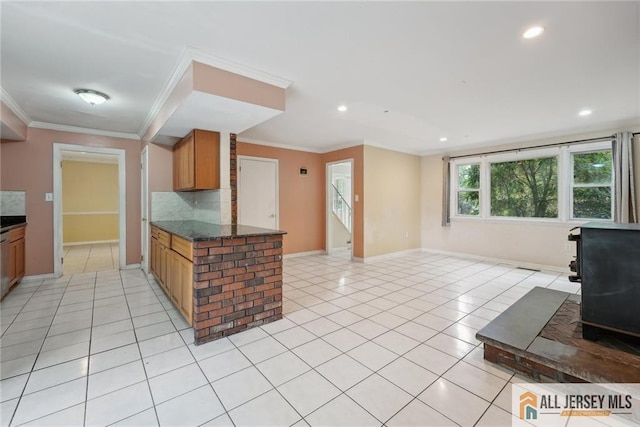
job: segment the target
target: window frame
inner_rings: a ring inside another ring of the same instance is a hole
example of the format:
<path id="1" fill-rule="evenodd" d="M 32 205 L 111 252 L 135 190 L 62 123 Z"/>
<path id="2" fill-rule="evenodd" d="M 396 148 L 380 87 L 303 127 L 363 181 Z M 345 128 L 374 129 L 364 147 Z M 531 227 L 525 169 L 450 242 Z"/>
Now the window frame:
<path id="1" fill-rule="evenodd" d="M 609 187 L 611 191 L 610 219 L 592 218 L 574 218 L 573 213 L 574 204 L 573 189 L 577 187 L 574 184 L 574 154 L 585 154 L 606 151 L 612 151 L 612 162 L 613 164 L 613 149 L 611 142 L 607 143 L 601 143 L 589 144 L 585 147 L 578 146 L 574 147 L 568 147 L 568 161 L 570 165 L 568 179 L 567 194 L 568 204 L 567 221 L 574 222 L 588 222 L 592 221 L 613 222 L 615 205 L 615 167 L 612 163 L 612 169 L 611 180 L 608 185 L 597 184 L 583 185 L 578 185 L 577 188 L 600 187 Z"/>
<path id="2" fill-rule="evenodd" d="M 573 218 L 573 200 L 572 196 L 573 172 L 573 154 L 577 154 L 610 150 L 613 151 L 612 141 L 601 142 L 517 150 L 505 153 L 481 155 L 456 159 L 451 159 L 450 178 L 450 198 L 451 220 L 492 222 L 501 223 L 522 223 L 551 225 L 580 224 L 592 221 L 613 222 L 613 219 L 602 219 Z M 490 164 L 533 159 L 546 157 L 557 157 L 558 216 L 554 218 L 491 216 L 491 175 Z M 479 215 L 468 215 L 458 214 L 458 166 L 470 165 L 475 164 L 480 164 Z M 615 168 L 612 168 L 611 192 L 612 214 L 613 218 L 613 206 L 615 206 Z"/>
<path id="3" fill-rule="evenodd" d="M 455 216 L 465 218 L 478 218 L 482 214 L 481 210 L 482 202 L 482 167 L 480 162 L 463 162 L 456 162 L 453 166 L 452 170 L 453 178 L 453 210 Z M 468 192 L 477 190 L 480 209 L 477 215 L 462 214 L 458 213 L 458 203 L 459 199 L 458 196 L 461 190 L 462 191 Z M 477 189 L 461 188 L 459 186 L 459 179 L 458 168 L 462 166 L 471 166 L 473 165 L 478 165 L 480 169 L 479 174 L 479 185 Z"/>

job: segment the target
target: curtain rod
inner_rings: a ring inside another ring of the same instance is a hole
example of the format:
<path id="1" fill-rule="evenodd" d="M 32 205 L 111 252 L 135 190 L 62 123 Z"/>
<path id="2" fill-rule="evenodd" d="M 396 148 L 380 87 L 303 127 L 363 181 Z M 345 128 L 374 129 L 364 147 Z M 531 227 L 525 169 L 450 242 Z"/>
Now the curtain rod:
<path id="1" fill-rule="evenodd" d="M 449 160 L 461 158 L 482 156 L 485 155 L 495 154 L 511 152 L 517 152 L 525 150 L 532 150 L 542 148 L 558 146 L 589 143 L 596 142 L 608 141 L 613 139 L 616 137 L 613 135 L 609 136 L 564 142 L 542 145 L 508 149 L 498 150 L 493 151 L 447 157 L 448 156 L 443 157 L 443 160 Z"/>

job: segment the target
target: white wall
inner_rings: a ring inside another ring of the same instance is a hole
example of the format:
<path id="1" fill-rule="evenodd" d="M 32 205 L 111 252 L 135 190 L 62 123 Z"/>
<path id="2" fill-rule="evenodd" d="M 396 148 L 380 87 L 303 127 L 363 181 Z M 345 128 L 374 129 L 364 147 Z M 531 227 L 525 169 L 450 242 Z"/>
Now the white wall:
<path id="1" fill-rule="evenodd" d="M 535 264 L 568 270 L 568 264 L 575 254 L 575 244 L 568 245 L 567 236 L 573 225 L 567 224 L 525 224 L 506 221 L 496 222 L 453 219 L 448 227 L 441 227 L 442 205 L 442 158 L 444 154 L 435 154 L 421 158 L 422 182 L 421 208 L 422 230 L 422 247 L 431 250 L 469 254 L 477 256 L 510 260 L 523 266 Z M 544 140 L 527 142 L 516 145 L 495 147 L 499 149 L 539 145 L 610 135 L 617 131 L 584 134 Z M 640 166 L 640 135 L 635 140 L 635 152 L 636 164 Z M 636 193 L 640 202 L 640 169 L 636 174 Z M 475 152 L 489 151 L 495 148 L 484 148 Z M 640 128 L 635 128 L 630 131 L 638 131 Z"/>

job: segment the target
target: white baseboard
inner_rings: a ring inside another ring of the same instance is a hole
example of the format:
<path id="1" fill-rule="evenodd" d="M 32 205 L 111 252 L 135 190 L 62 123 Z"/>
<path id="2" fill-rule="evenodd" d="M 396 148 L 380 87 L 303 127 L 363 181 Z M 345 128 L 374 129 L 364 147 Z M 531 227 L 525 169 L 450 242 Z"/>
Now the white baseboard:
<path id="1" fill-rule="evenodd" d="M 117 240 L 106 240 L 94 241 L 78 242 L 64 243 L 63 246 L 78 246 L 83 245 L 102 244 L 113 243 L 117 243 L 120 241 L 116 239 Z"/>
<path id="2" fill-rule="evenodd" d="M 417 252 L 421 252 L 423 250 L 420 248 L 414 248 L 416 249 L 411 249 L 400 251 L 375 256 L 360 258 L 352 258 L 356 261 L 366 263 L 374 262 L 383 260 L 390 259 L 409 254 Z"/>
<path id="3" fill-rule="evenodd" d="M 139 263 L 135 264 L 129 264 L 121 268 L 121 270 L 122 270 L 141 269 L 141 264 Z"/>
<path id="4" fill-rule="evenodd" d="M 569 274 L 570 272 L 569 268 L 564 268 L 556 266 L 531 263 L 499 258 L 489 257 L 473 254 L 451 251 L 422 248 L 422 251 L 435 254 L 460 257 L 474 259 L 482 261 L 487 261 L 511 265 L 528 269 L 557 272 L 565 274 Z"/>
<path id="5" fill-rule="evenodd" d="M 283 255 L 283 259 L 287 259 L 294 258 L 309 256 L 316 255 L 321 255 L 327 253 L 323 250 L 316 250 L 314 251 L 302 252 L 287 254 Z"/>
<path id="6" fill-rule="evenodd" d="M 24 276 L 21 280 L 21 282 L 27 282 L 43 280 L 61 277 L 62 276 L 57 276 L 53 273 L 50 273 L 46 274 L 34 275 L 28 276 Z"/>

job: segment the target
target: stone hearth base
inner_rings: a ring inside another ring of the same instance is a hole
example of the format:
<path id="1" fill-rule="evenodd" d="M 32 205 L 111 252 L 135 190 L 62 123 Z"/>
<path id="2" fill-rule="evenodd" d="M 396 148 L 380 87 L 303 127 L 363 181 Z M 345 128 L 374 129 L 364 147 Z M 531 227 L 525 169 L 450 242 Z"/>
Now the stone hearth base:
<path id="1" fill-rule="evenodd" d="M 595 342 L 582 339 L 582 332 L 579 320 L 579 296 L 544 288 L 535 288 L 478 332 L 476 338 L 484 343 L 484 359 L 541 382 L 640 383 L 640 338 L 602 331 Z"/>

